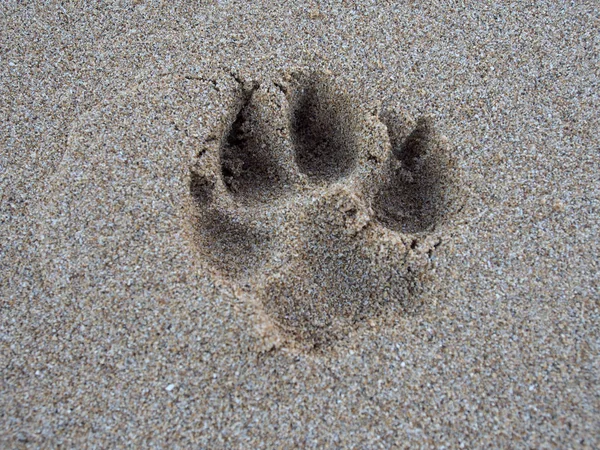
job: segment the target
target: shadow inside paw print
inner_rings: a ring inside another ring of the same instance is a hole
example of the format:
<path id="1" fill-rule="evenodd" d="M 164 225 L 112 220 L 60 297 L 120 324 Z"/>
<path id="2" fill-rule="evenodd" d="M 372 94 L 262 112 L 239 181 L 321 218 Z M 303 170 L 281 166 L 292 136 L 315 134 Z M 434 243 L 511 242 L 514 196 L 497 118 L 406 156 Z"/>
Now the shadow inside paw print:
<path id="1" fill-rule="evenodd" d="M 302 86 L 298 86 L 290 96 L 291 102 L 289 113 L 290 117 L 290 130 L 295 148 L 295 161 L 299 171 L 316 180 L 332 181 L 349 173 L 356 162 L 357 152 L 354 148 L 356 141 L 348 140 L 346 136 L 353 134 L 349 129 L 352 125 L 352 119 L 349 115 L 351 109 L 351 105 L 343 105 L 345 99 L 342 97 L 336 98 L 335 93 L 331 92 L 331 86 L 323 81 L 313 79 Z"/>
<path id="2" fill-rule="evenodd" d="M 241 85 L 233 100 L 229 118 L 207 138 L 191 168 L 190 192 L 196 206 L 195 225 L 198 254 L 224 279 L 239 286 L 247 286 L 280 332 L 305 348 L 319 348 L 337 340 L 362 323 L 383 313 L 402 312 L 413 307 L 428 269 L 431 255 L 444 236 L 441 232 L 456 210 L 457 200 L 460 196 L 458 174 L 446 140 L 436 133 L 431 119 L 423 118 L 414 123 L 392 110 L 377 116 L 373 110 L 357 104 L 326 74 L 298 71 L 259 84 Z"/>
<path id="3" fill-rule="evenodd" d="M 385 185 L 378 194 L 374 204 L 376 215 L 386 226 L 398 232 L 411 233 L 431 232 L 456 210 L 458 184 L 455 161 L 445 150 L 445 139 L 436 134 L 432 118 L 422 117 L 414 126 L 411 122 L 398 120 L 398 115 L 387 111 L 382 118 L 388 129 L 395 167 Z"/>

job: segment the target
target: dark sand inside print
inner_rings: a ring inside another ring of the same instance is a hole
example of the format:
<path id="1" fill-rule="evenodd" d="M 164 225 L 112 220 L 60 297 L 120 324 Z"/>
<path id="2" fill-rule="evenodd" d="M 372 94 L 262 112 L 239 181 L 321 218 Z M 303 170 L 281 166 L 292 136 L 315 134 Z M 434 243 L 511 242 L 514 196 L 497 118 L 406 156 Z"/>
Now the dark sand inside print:
<path id="1" fill-rule="evenodd" d="M 197 211 L 193 218 L 196 228 L 196 244 L 200 258 L 216 268 L 220 276 L 242 286 L 247 285 L 279 328 L 306 348 L 320 348 L 341 337 L 351 329 L 382 314 L 396 314 L 416 306 L 433 251 L 442 241 L 453 215 L 465 200 L 459 189 L 462 179 L 446 139 L 435 132 L 431 119 L 408 120 L 398 111 L 384 111 L 382 120 L 373 105 L 358 105 L 329 74 L 296 70 L 284 74 L 273 80 L 238 81 L 239 86 L 229 104 L 230 112 L 221 129 L 209 131 L 191 170 L 190 189 Z"/>

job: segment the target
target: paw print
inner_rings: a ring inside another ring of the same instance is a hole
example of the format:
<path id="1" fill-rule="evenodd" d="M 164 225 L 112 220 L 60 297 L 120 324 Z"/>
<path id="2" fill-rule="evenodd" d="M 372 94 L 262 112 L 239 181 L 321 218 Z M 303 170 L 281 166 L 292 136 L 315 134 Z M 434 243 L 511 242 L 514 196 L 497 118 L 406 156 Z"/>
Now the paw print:
<path id="1" fill-rule="evenodd" d="M 224 280 L 249 290 L 281 332 L 303 346 L 311 348 L 326 346 L 366 321 L 381 315 L 405 311 L 416 304 L 420 287 L 426 278 L 433 252 L 443 238 L 444 231 L 457 209 L 459 178 L 447 141 L 437 134 L 430 118 L 421 118 L 415 123 L 391 109 L 379 115 L 372 107 L 355 104 L 327 74 L 297 71 L 259 83 L 242 83 L 232 103 L 230 116 L 206 138 L 190 172 L 190 191 L 195 207 L 194 225 L 198 255 Z"/>

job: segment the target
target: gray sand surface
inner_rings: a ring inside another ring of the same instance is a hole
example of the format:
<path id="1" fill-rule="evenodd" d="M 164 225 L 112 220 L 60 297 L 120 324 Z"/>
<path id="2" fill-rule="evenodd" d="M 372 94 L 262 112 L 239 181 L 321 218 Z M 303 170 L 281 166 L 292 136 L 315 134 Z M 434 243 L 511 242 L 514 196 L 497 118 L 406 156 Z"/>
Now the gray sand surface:
<path id="1" fill-rule="evenodd" d="M 600 444 L 600 16 L 597 2 L 556 3 L 426 2 L 201 2 L 195 5 L 137 1 L 102 7 L 12 2 L 0 4 L 0 447 L 159 447 L 260 448 L 318 447 L 396 448 L 599 448 Z M 292 74 L 320 74 L 323 85 Z"/>

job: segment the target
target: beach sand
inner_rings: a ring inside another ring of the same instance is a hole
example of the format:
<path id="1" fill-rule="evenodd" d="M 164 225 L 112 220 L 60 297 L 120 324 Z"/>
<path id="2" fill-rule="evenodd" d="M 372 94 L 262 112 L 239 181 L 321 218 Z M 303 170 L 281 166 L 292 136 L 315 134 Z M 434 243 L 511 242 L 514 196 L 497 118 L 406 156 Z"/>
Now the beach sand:
<path id="1" fill-rule="evenodd" d="M 592 448 L 600 447 L 600 141 L 599 137 L 600 21 L 595 1 L 566 6 L 544 2 L 529 4 L 382 2 L 205 2 L 195 5 L 135 1 L 98 9 L 82 5 L 4 3 L 0 16 L 0 308 L 0 442 L 3 447 L 161 447 L 270 448 L 288 447 L 479 448 L 483 447 Z"/>

